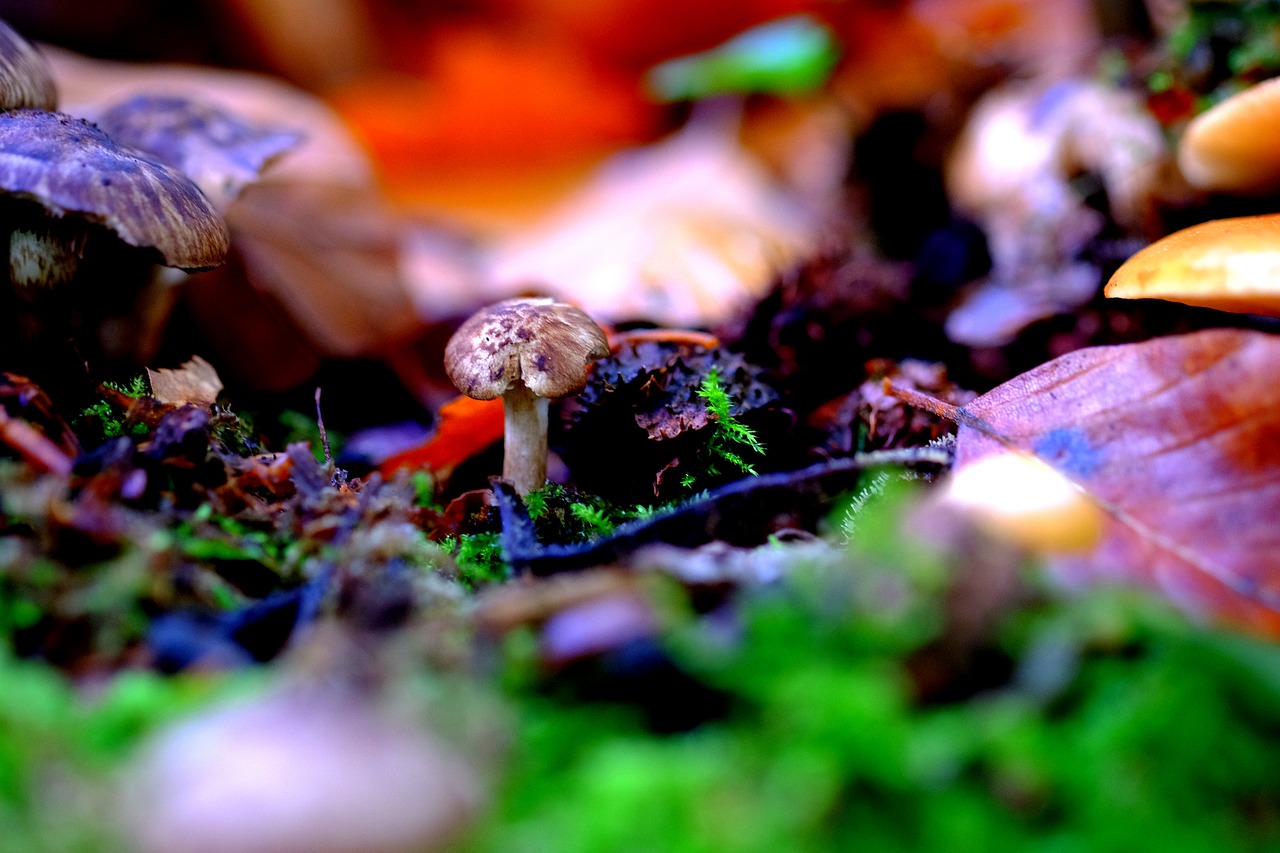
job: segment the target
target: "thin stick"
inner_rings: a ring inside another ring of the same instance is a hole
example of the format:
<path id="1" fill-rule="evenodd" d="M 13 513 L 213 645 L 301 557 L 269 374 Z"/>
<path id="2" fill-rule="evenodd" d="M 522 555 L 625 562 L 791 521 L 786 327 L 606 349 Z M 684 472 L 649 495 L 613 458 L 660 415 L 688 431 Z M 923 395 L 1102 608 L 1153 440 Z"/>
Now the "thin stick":
<path id="1" fill-rule="evenodd" d="M 885 393 L 898 399 L 913 407 L 918 408 L 957 423 L 966 423 L 969 419 L 961 408 L 945 402 L 929 395 L 911 388 L 895 384 L 892 380 L 886 377 L 883 381 L 883 389 Z"/>
<path id="2" fill-rule="evenodd" d="M 315 393 L 315 399 L 318 429 L 322 442 L 326 464 L 328 468 L 333 468 L 333 461 L 330 449 L 330 445 L 326 430 L 323 421 L 320 402 L 321 398 L 321 388 L 317 387 Z"/>

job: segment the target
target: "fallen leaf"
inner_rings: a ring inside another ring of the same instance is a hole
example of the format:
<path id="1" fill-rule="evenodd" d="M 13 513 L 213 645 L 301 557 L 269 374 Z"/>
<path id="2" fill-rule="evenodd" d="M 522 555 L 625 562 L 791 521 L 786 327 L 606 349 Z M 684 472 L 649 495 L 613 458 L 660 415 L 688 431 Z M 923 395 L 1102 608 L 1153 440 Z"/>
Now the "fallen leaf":
<path id="1" fill-rule="evenodd" d="M 158 370 L 146 369 L 153 398 L 164 404 L 175 406 L 190 404 L 209 409 L 215 401 L 223 386 L 214 367 L 204 359 L 197 355 L 176 369 L 162 368 Z"/>
<path id="2" fill-rule="evenodd" d="M 377 194 L 365 188 L 352 188 L 334 184 L 271 181 L 249 187 L 226 211 L 238 254 L 243 258 L 251 285 L 277 299 L 319 353 L 344 357 L 384 352 L 416 334 L 422 327 L 400 266 L 402 242 L 408 235 L 407 225 Z"/>
<path id="3" fill-rule="evenodd" d="M 1086 490 L 1108 514 L 1099 547 L 1084 556 L 1055 559 L 1054 568 L 1072 582 L 1115 580 L 1147 584 L 1197 615 L 1280 638 L 1280 503 L 1280 391 L 1280 338 L 1253 331 L 1220 329 L 1120 346 L 1084 349 L 1065 355 L 1018 377 L 958 409 L 957 470 L 995 452 L 1012 449 L 1033 454 Z"/>
<path id="4" fill-rule="evenodd" d="M 461 396 L 441 406 L 438 413 L 439 423 L 433 436 L 424 444 L 396 454 L 385 460 L 379 467 L 381 472 L 388 477 L 399 469 L 425 469 L 439 476 L 447 476 L 457 465 L 501 439 L 503 434 L 503 405 L 501 399 L 477 400 Z"/>
<path id="5" fill-rule="evenodd" d="M 836 62 L 839 52 L 832 31 L 810 16 L 792 15 L 753 27 L 710 50 L 669 60 L 650 69 L 645 79 L 646 85 L 660 100 L 669 101 L 703 98 L 730 93 L 766 92 L 794 96 L 812 93 L 824 83 Z"/>
<path id="6" fill-rule="evenodd" d="M 496 288 L 509 292 L 536 282 L 557 298 L 577 304 L 604 323 L 645 319 L 672 326 L 708 326 L 733 317 L 767 292 L 778 273 L 811 253 L 818 239 L 815 219 L 769 179 L 764 169 L 737 142 L 734 128 L 695 123 L 665 142 L 616 157 L 581 192 L 541 223 L 496 245 L 487 257 L 487 269 Z"/>

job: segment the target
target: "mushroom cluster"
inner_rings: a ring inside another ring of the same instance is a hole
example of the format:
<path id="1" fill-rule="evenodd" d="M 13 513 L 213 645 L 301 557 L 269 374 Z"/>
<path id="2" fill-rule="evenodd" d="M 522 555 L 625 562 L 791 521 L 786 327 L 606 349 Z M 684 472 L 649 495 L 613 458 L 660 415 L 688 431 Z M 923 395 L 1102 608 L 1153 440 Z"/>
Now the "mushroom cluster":
<path id="1" fill-rule="evenodd" d="M 1275 249 L 1280 242 L 1280 212 L 1207 221 L 1169 234 L 1130 257 L 1114 274 L 1104 290 L 1111 298 L 1161 299 L 1232 312 L 1280 316 L 1280 256 Z M 1187 181 L 1200 190 L 1248 196 L 1262 196 L 1280 189 L 1280 158 L 1275 157 L 1274 134 L 1280 127 L 1280 78 L 1254 85 L 1230 97 L 1193 119 L 1179 141 L 1178 165 Z"/>
<path id="2" fill-rule="evenodd" d="M 84 347 L 116 357 L 137 354 L 135 337 L 152 340 L 156 327 L 112 335 L 103 331 L 121 325 L 103 322 L 105 317 L 124 314 L 144 317 L 143 325 L 161 323 L 174 298 L 166 284 L 179 280 L 181 274 L 220 266 L 229 251 L 229 230 L 221 211 L 268 166 L 303 140 L 297 132 L 244 122 L 217 107 L 185 97 L 139 95 L 106 108 L 93 122 L 57 111 L 58 96 L 51 71 L 38 51 L 0 20 L 0 232 L 9 262 L 9 287 L 0 286 L 0 364 L 58 387 L 69 369 L 84 373 Z M 97 326 L 102 340 L 90 340 L 82 331 Z"/>
<path id="3" fill-rule="evenodd" d="M 9 303 L 0 348 L 5 367 L 58 382 L 58 375 L 65 367 L 65 339 L 75 336 L 75 318 L 85 306 L 67 294 L 88 257 L 98 254 L 114 259 L 125 253 L 148 265 L 154 263 L 186 270 L 208 269 L 222 263 L 230 245 L 226 223 L 198 187 L 183 174 L 119 144 L 92 123 L 54 110 L 58 98 L 50 71 L 35 48 L 0 21 L 0 228 L 7 248 L 9 285 L 0 303 Z M 119 269 L 104 278 L 119 279 Z M 98 293 L 88 303 L 103 301 Z"/>
<path id="4" fill-rule="evenodd" d="M 209 268 L 223 262 L 230 239 L 224 221 L 188 176 L 121 146 L 92 123 L 53 110 L 57 96 L 49 70 L 33 47 L 0 21 L 0 179 L 0 190 L 8 212 L 11 280 L 19 289 L 57 284 L 74 276 L 76 262 L 89 248 L 86 240 L 95 239 L 94 226 L 101 226 L 128 245 L 152 252 L 163 265 L 192 270 Z"/>
<path id="5" fill-rule="evenodd" d="M 548 298 L 517 298 L 500 302 L 479 311 L 461 325 L 445 347 L 444 365 L 449 378 L 465 396 L 482 400 L 502 398 L 504 407 L 504 476 L 522 496 L 542 487 L 546 482 L 549 400 L 574 394 L 584 388 L 590 363 L 609 354 L 608 340 L 598 325 L 580 308 Z"/>

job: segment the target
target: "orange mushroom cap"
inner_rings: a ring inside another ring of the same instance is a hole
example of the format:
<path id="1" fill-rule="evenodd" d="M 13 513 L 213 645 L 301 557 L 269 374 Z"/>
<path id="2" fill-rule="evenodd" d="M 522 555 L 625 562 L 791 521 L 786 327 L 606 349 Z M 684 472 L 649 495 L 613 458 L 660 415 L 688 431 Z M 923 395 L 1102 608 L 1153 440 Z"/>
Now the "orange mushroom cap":
<path id="1" fill-rule="evenodd" d="M 1280 213 L 1210 221 L 1181 230 L 1159 240 L 1134 255 L 1119 268 L 1105 287 L 1105 296 L 1117 298 L 1156 298 L 1227 311 L 1280 316 Z"/>
<path id="2" fill-rule="evenodd" d="M 1274 78 L 1255 85 L 1224 100 L 1189 123 L 1179 143 L 1178 165 L 1188 183 L 1200 189 L 1259 196 L 1280 189 L 1280 150 L 1274 142 L 1280 133 L 1280 78 Z"/>

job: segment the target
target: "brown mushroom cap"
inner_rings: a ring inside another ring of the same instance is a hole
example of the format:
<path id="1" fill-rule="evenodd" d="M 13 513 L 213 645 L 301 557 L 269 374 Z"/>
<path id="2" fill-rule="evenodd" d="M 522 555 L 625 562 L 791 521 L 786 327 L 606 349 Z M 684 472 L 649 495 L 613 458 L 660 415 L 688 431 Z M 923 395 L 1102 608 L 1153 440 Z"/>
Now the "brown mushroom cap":
<path id="1" fill-rule="evenodd" d="M 463 394 L 476 399 L 494 399 L 521 381 L 537 396 L 555 398 L 574 394 L 585 386 L 587 365 L 609 353 L 608 342 L 602 330 L 587 314 L 577 307 L 548 298 L 517 298 L 498 303 L 481 310 L 464 322 L 446 345 L 444 361 L 446 373 Z"/>
<path id="2" fill-rule="evenodd" d="M 1280 188 L 1280 150 L 1275 143 L 1280 131 L 1280 77 L 1256 84 L 1226 99 L 1197 117 L 1188 125 L 1179 143 L 1178 162 L 1180 170 L 1191 185 L 1201 189 L 1244 194 L 1264 194 Z"/>
<path id="3" fill-rule="evenodd" d="M 1106 285 L 1105 296 L 1117 298 L 1157 298 L 1233 312 L 1280 316 L 1280 213 L 1211 221 L 1187 228 L 1156 241 L 1127 260 Z"/>
<path id="4" fill-rule="evenodd" d="M 52 111 L 57 105 L 57 89 L 50 70 L 44 59 L 34 47 L 4 22 L 0 20 L 0 109 L 15 109 L 26 108 Z"/>
<path id="5" fill-rule="evenodd" d="M 211 103 L 180 96 L 158 95 L 138 95 L 113 106 L 97 118 L 97 125 L 119 144 L 135 148 L 159 162 L 179 170 L 192 179 L 211 200 L 223 206 L 246 186 L 254 182 L 263 170 L 303 141 L 303 134 L 277 127 L 248 123 Z"/>
<path id="6" fill-rule="evenodd" d="M 191 270 L 211 268 L 222 262 L 230 246 L 227 225 L 189 178 L 166 166 L 147 160 L 117 144 L 94 125 L 63 114 L 32 110 L 0 112 L 0 192 L 39 203 L 54 217 L 74 215 L 109 228 L 131 246 L 156 250 L 168 266 Z"/>

